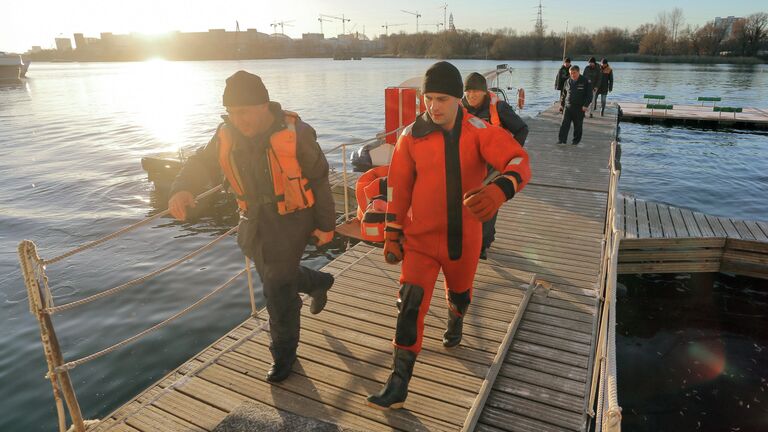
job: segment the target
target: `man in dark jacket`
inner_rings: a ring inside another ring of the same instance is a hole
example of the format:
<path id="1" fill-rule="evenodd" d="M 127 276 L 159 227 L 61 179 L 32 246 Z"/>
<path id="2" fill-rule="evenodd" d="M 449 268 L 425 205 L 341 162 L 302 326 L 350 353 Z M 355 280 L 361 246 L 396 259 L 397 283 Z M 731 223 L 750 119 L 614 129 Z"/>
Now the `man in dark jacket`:
<path id="1" fill-rule="evenodd" d="M 228 114 L 212 139 L 187 161 L 172 186 L 169 208 L 173 216 L 181 220 L 187 219 L 187 208 L 195 206 L 193 195 L 204 190 L 208 183 L 222 181 L 222 176 L 237 195 L 241 216 L 238 232 L 238 244 L 245 255 L 253 261 L 261 278 L 268 311 L 272 341 L 270 347 L 274 362 L 266 377 L 271 382 L 282 381 L 290 375 L 299 340 L 301 301 L 298 293 L 308 293 L 312 298 L 310 312 L 319 313 L 325 305 L 328 291 L 334 282 L 333 276 L 301 266 L 300 260 L 307 243 L 312 239 L 319 246 L 331 241 L 335 225 L 335 210 L 328 178 L 328 163 L 317 142 L 315 129 L 300 120 L 296 114 L 283 111 L 278 103 L 269 101 L 267 89 L 259 77 L 244 71 L 238 71 L 226 80 L 223 102 Z M 292 169 L 292 177 L 300 179 L 300 189 L 293 188 L 288 175 L 283 174 Z"/>
<path id="2" fill-rule="evenodd" d="M 556 75 L 555 84 L 555 89 L 560 91 L 560 112 L 563 112 L 564 104 L 564 83 L 568 80 L 569 76 L 569 69 L 571 66 L 571 60 L 569 57 L 565 57 L 563 64 Z"/>
<path id="3" fill-rule="evenodd" d="M 588 110 L 593 97 L 591 85 L 587 79 L 581 74 L 577 65 L 572 65 L 569 71 L 570 77 L 566 82 L 564 86 L 565 98 L 565 107 L 562 121 L 559 133 L 559 139 L 558 144 L 566 144 L 571 122 L 573 122 L 574 130 L 572 145 L 576 145 L 580 142 L 582 135 L 582 129 L 585 112 Z"/>
<path id="4" fill-rule="evenodd" d="M 613 84 L 614 80 L 614 75 L 612 69 L 608 63 L 607 59 L 603 58 L 601 61 L 600 72 L 601 70 L 601 78 L 599 87 L 596 93 L 601 96 L 601 116 L 604 116 L 604 110 L 605 110 L 607 94 L 612 91 Z M 595 105 L 596 107 L 596 100 Z"/>
<path id="5" fill-rule="evenodd" d="M 596 63 L 595 57 L 591 57 L 588 61 L 588 65 L 585 67 L 583 75 L 585 76 L 587 80 L 591 83 L 593 91 L 593 106 L 591 111 L 590 109 L 590 118 L 594 117 L 593 116 L 592 111 L 596 110 L 597 104 L 597 98 L 595 97 L 595 93 L 599 89 L 602 75 L 600 68 Z"/>
<path id="6" fill-rule="evenodd" d="M 466 78 L 464 87 L 465 93 L 461 101 L 467 112 L 488 122 L 495 126 L 500 126 L 511 133 L 521 146 L 523 147 L 529 131 L 527 124 L 515 113 L 513 108 L 506 102 L 498 99 L 495 94 L 488 92 L 486 77 L 474 71 Z M 483 223 L 483 237 L 480 255 L 481 260 L 487 258 L 487 250 L 495 239 L 495 226 L 497 215 L 495 214 L 491 219 Z M 489 171 L 498 174 L 489 165 Z"/>

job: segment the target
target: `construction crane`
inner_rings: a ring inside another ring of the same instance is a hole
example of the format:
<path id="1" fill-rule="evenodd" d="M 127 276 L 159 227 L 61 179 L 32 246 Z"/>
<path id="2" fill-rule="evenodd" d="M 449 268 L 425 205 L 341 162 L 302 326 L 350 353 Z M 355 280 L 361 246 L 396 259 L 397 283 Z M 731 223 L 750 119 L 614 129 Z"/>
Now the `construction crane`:
<path id="1" fill-rule="evenodd" d="M 421 15 L 418 11 L 414 12 L 403 10 L 400 11 L 402 12 L 413 15 L 416 17 L 416 33 L 420 32 L 419 31 L 419 19 L 421 16 Z"/>
<path id="2" fill-rule="evenodd" d="M 318 20 L 320 24 L 320 33 L 323 34 L 324 34 L 323 29 L 323 22 L 332 22 L 332 20 L 328 19 L 324 19 L 322 15 L 321 14 L 318 18 Z"/>
<path id="3" fill-rule="evenodd" d="M 351 21 L 351 19 L 345 18 L 344 14 L 341 15 L 341 17 L 333 16 L 322 14 L 319 15 L 320 18 L 328 18 L 332 19 L 339 20 L 342 22 L 342 34 L 346 34 L 345 25 L 345 23 Z"/>
<path id="4" fill-rule="evenodd" d="M 295 21 L 296 20 L 291 20 L 287 21 L 283 21 L 275 22 L 270 24 L 273 28 L 273 33 L 276 33 L 276 27 L 279 25 L 281 29 L 281 34 L 285 35 L 284 34 L 284 26 L 292 26 L 288 23 Z"/>
<path id="5" fill-rule="evenodd" d="M 427 24 L 421 24 L 424 25 L 429 26 L 433 25 L 436 26 L 436 32 L 439 32 L 440 28 L 440 26 L 443 26 L 443 23 L 431 23 Z"/>
<path id="6" fill-rule="evenodd" d="M 446 3 L 441 6 L 438 8 L 443 9 L 444 13 L 443 28 L 446 29 L 447 27 L 446 16 L 447 12 L 447 8 L 448 4 Z"/>
<path id="7" fill-rule="evenodd" d="M 391 27 L 406 25 L 405 23 L 391 24 L 389 24 L 385 22 L 385 24 L 380 27 L 385 28 L 385 35 L 389 36 L 388 35 L 388 28 Z"/>

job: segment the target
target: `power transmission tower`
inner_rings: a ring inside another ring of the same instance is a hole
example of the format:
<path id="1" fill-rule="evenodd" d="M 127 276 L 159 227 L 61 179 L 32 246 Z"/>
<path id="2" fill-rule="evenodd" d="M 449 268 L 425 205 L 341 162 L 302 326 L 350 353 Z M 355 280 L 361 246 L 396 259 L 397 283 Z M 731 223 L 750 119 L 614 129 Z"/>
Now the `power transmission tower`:
<path id="1" fill-rule="evenodd" d="M 542 5 L 541 0 L 539 2 L 538 9 L 537 18 L 535 26 L 535 32 L 537 36 L 542 37 L 544 34 L 543 11 L 542 13 L 543 8 Z"/>

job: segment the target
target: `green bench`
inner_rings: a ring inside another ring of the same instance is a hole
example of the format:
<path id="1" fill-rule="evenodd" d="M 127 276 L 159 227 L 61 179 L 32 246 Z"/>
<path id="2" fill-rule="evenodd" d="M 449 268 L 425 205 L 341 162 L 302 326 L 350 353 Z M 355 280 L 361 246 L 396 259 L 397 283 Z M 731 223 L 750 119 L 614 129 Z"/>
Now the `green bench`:
<path id="1" fill-rule="evenodd" d="M 701 106 L 705 106 L 703 105 L 708 102 L 712 102 L 714 107 L 715 105 L 716 107 L 717 103 L 717 102 L 721 102 L 723 98 L 719 97 L 709 97 L 701 96 L 697 98 L 697 101 L 701 102 Z"/>
<path id="2" fill-rule="evenodd" d="M 713 111 L 719 113 L 719 117 L 722 118 L 722 113 L 731 113 L 733 114 L 733 118 L 736 118 L 736 114 L 738 113 L 742 113 L 744 108 L 740 107 L 735 107 L 713 106 Z"/>
<path id="3" fill-rule="evenodd" d="M 650 109 L 651 111 L 651 115 L 653 115 L 655 110 L 664 110 L 665 115 L 667 110 L 673 110 L 673 105 L 671 104 L 661 104 L 647 103 L 646 105 L 646 109 Z"/>
<path id="4" fill-rule="evenodd" d="M 644 94 L 644 97 L 643 95 L 647 105 L 649 102 L 649 100 L 663 100 L 667 97 L 664 95 Z"/>

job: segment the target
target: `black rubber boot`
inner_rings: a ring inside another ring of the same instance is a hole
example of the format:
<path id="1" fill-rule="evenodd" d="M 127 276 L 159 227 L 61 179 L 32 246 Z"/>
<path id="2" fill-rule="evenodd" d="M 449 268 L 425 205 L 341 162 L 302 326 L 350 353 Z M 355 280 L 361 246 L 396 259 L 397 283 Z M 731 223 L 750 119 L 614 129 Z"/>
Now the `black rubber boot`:
<path id="1" fill-rule="evenodd" d="M 291 349 L 284 349 L 286 350 L 271 349 L 273 357 L 273 362 L 266 375 L 266 380 L 273 383 L 281 382 L 282 381 L 289 377 L 292 371 L 292 367 L 297 358 L 296 352 L 296 348 Z"/>
<path id="2" fill-rule="evenodd" d="M 323 283 L 315 288 L 310 295 L 311 299 L 310 310 L 311 314 L 319 314 L 324 308 L 327 302 L 327 293 L 334 283 L 334 276 L 328 273 L 322 273 L 323 279 Z"/>
<path id="3" fill-rule="evenodd" d="M 368 396 L 367 401 L 368 406 L 380 409 L 398 409 L 402 408 L 407 397 L 408 393 L 408 386 L 413 373 L 413 370 L 417 354 L 407 350 L 395 347 L 393 355 L 393 369 L 391 374 L 381 391 L 376 394 Z"/>
<path id="4" fill-rule="evenodd" d="M 448 348 L 457 346 L 461 342 L 463 334 L 463 321 L 464 315 L 458 316 L 453 310 L 449 309 L 448 312 L 449 318 L 447 324 L 447 328 L 443 336 L 443 346 Z M 464 312 L 466 313 L 466 308 Z"/>
<path id="5" fill-rule="evenodd" d="M 447 328 L 443 336 L 443 346 L 448 348 L 457 346 L 461 342 L 463 334 L 463 319 L 468 309 L 470 301 L 469 291 L 459 294 L 449 292 L 449 299 L 450 305 L 448 309 L 448 317 Z"/>

